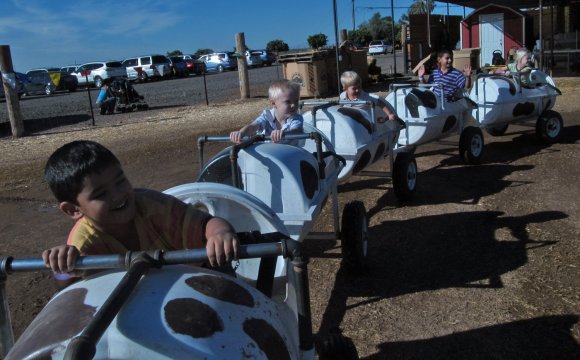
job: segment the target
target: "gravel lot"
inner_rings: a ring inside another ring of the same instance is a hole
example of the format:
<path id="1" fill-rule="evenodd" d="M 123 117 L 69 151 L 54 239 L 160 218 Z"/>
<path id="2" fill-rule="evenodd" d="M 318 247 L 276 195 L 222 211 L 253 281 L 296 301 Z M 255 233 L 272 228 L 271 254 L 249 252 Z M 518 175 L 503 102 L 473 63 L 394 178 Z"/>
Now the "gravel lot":
<path id="1" fill-rule="evenodd" d="M 310 282 L 314 331 L 320 336 L 336 331 L 352 338 L 362 359 L 580 359 L 580 224 L 579 178 L 580 102 L 578 79 L 555 79 L 565 95 L 558 98 L 556 108 L 563 115 L 565 126 L 563 140 L 549 147 L 538 143 L 531 128 L 513 125 L 503 137 L 486 136 L 485 158 L 481 166 L 466 166 L 458 159 L 456 139 L 420 147 L 416 153 L 419 170 L 419 184 L 415 200 L 405 204 L 397 202 L 389 182 L 383 179 L 354 177 L 339 188 L 340 207 L 352 200 L 362 200 L 367 208 L 370 226 L 370 269 L 366 275 L 357 277 L 347 273 L 340 262 L 340 241 L 306 241 L 310 256 Z M 18 256 L 37 256 L 43 248 L 63 243 L 72 224 L 56 208 L 49 192 L 42 180 L 42 169 L 48 155 L 60 145 L 75 139 L 92 139 L 103 143 L 117 154 L 134 185 L 162 190 L 194 179 L 199 170 L 195 141 L 199 135 L 228 133 L 253 119 L 268 103 L 259 95 L 249 100 L 186 106 L 178 101 L 169 105 L 157 104 L 151 111 L 103 117 L 108 122 L 92 127 L 85 123 L 47 129 L 20 139 L 0 138 L 0 253 Z M 17 337 L 53 293 L 47 273 L 10 276 L 7 288 Z M 198 77 L 142 85 L 145 98 L 153 100 L 146 92 L 149 87 L 194 82 Z M 330 230 L 332 222 L 328 206 L 317 220 L 317 230 Z M 64 97 L 83 96 L 78 93 L 60 95 Z"/>

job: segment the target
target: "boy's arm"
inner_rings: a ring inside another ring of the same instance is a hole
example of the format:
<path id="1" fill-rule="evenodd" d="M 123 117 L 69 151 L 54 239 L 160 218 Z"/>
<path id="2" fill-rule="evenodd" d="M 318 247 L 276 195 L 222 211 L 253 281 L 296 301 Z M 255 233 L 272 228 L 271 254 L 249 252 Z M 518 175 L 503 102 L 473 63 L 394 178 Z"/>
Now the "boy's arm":
<path id="1" fill-rule="evenodd" d="M 205 236 L 207 241 L 206 246 L 207 253 L 211 266 L 221 266 L 226 264 L 237 258 L 239 246 L 239 240 L 232 225 L 224 219 L 217 217 L 213 217 L 206 223 L 205 230 Z"/>
<path id="2" fill-rule="evenodd" d="M 243 127 L 238 131 L 234 131 L 230 133 L 230 140 L 235 143 L 240 143 L 242 138 L 247 135 L 253 134 L 257 132 L 259 129 L 259 125 L 255 124 L 254 122 Z"/>

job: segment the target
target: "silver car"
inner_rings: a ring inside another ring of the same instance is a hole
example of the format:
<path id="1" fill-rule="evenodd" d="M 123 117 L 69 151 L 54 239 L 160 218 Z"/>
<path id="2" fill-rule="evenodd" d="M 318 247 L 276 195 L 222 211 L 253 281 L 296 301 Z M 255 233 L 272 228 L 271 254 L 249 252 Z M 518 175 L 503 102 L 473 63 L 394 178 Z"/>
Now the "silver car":
<path id="1" fill-rule="evenodd" d="M 104 61 L 102 62 L 96 62 L 86 63 L 79 66 L 75 72 L 71 74 L 76 75 L 79 85 L 93 85 L 98 88 L 102 87 L 103 80 L 123 77 L 127 77 L 127 73 L 124 66 L 118 61 Z"/>

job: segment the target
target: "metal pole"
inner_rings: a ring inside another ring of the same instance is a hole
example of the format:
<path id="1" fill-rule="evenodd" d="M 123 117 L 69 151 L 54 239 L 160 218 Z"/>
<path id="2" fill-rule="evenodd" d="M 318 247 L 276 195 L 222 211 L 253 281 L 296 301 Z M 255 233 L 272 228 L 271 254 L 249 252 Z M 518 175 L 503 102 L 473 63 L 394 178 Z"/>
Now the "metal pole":
<path id="1" fill-rule="evenodd" d="M 544 70 L 544 59 L 543 54 L 544 54 L 543 33 L 543 1 L 539 0 L 539 42 L 540 46 L 539 59 L 539 67 Z"/>
<path id="2" fill-rule="evenodd" d="M 6 289 L 6 283 L 7 277 L 5 272 L 1 272 L 0 275 L 0 354 L 2 358 L 5 358 L 7 354 L 14 344 L 14 336 L 12 328 L 11 318 L 7 296 Z"/>
<path id="3" fill-rule="evenodd" d="M 337 90 L 339 96 L 341 91 L 340 83 L 340 79 L 339 48 L 338 27 L 337 13 L 337 9 L 336 0 L 333 0 L 334 25 L 335 37 L 335 56 L 336 60 L 337 82 Z"/>
<path id="4" fill-rule="evenodd" d="M 355 31 L 355 0 L 352 0 L 352 20 L 353 26 L 352 30 Z"/>
<path id="5" fill-rule="evenodd" d="M 88 78 L 88 72 L 85 72 L 85 76 L 86 82 L 87 91 L 89 102 L 89 106 L 91 111 L 92 125 L 93 126 L 95 126 L 95 121 L 93 108 L 92 97 L 91 99 L 90 88 Z"/>
<path id="6" fill-rule="evenodd" d="M 392 39 L 393 59 L 393 81 L 394 81 L 397 71 L 396 61 L 395 40 L 394 11 L 394 0 L 391 0 L 391 23 Z"/>

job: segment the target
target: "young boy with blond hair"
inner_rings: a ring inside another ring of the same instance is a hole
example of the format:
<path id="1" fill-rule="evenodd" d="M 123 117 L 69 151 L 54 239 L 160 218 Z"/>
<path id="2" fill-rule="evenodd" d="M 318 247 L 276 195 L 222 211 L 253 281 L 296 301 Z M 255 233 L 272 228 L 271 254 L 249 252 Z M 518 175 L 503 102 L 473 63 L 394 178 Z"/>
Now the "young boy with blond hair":
<path id="1" fill-rule="evenodd" d="M 92 141 L 74 141 L 60 147 L 50 156 L 45 168 L 45 179 L 59 203 L 59 208 L 76 223 L 70 232 L 67 243 L 44 251 L 42 256 L 46 266 L 50 268 L 57 274 L 67 274 L 75 278 L 82 274 L 74 269 L 75 263 L 79 255 L 120 254 L 130 251 L 163 250 L 177 250 L 206 247 L 211 266 L 226 264 L 237 256 L 239 241 L 233 228 L 227 221 L 204 212 L 169 195 L 157 191 L 144 189 L 134 189 L 125 175 L 120 163 L 113 153 L 100 144 Z M 68 277 L 57 277 L 57 279 L 70 280 Z"/>
<path id="2" fill-rule="evenodd" d="M 371 95 L 362 89 L 362 80 L 358 73 L 351 71 L 346 71 L 342 73 L 340 78 L 343 91 L 339 96 L 339 100 L 344 101 L 367 101 L 372 103 L 376 106 L 379 106 L 384 112 L 388 120 L 397 120 L 400 126 L 405 127 L 405 123 L 397 117 L 394 111 L 387 102 L 379 97 Z"/>
<path id="3" fill-rule="evenodd" d="M 235 143 L 240 143 L 243 136 L 250 136 L 260 132 L 264 135 L 270 135 L 273 142 L 280 142 L 284 134 L 298 134 L 303 132 L 303 119 L 302 115 L 298 113 L 299 108 L 300 88 L 300 84 L 287 80 L 279 80 L 273 82 L 269 88 L 269 100 L 271 108 L 265 110 L 251 123 L 243 127 L 238 131 L 234 131 L 230 133 L 230 140 Z"/>

